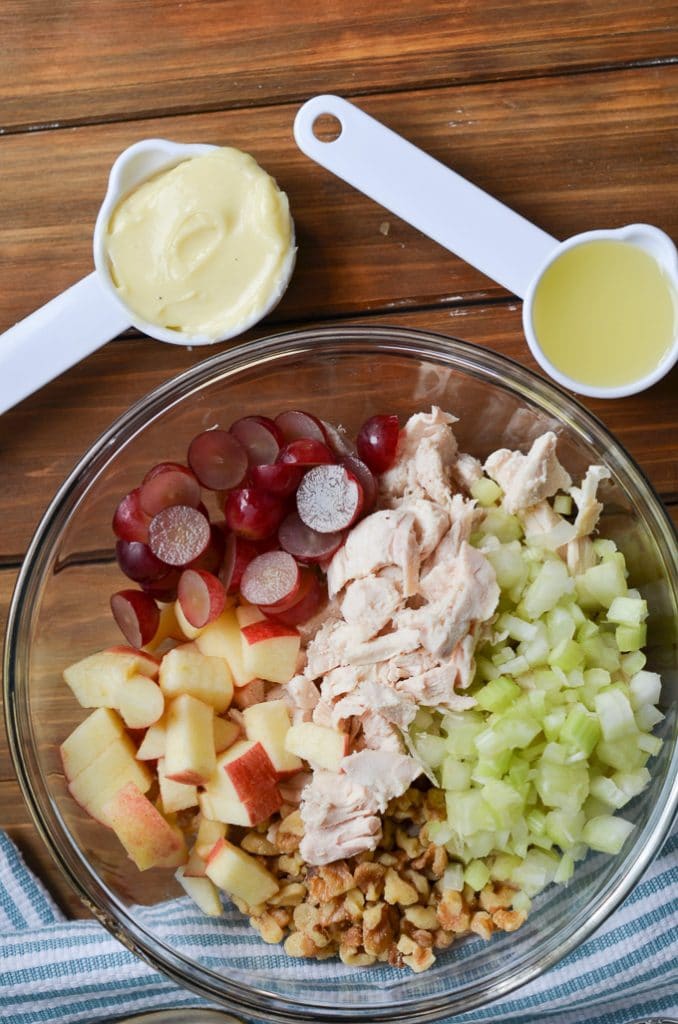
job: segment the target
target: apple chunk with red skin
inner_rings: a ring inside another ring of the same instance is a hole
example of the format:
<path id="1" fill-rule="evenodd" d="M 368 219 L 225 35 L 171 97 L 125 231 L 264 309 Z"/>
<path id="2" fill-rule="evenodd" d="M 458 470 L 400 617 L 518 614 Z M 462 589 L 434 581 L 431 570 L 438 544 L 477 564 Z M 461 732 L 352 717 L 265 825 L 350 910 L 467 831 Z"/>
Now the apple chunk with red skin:
<path id="1" fill-rule="evenodd" d="M 181 694 L 171 701 L 167 714 L 164 770 L 167 779 L 188 785 L 197 785 L 206 783 L 216 769 L 216 759 L 214 737 L 214 708 L 188 694 Z"/>
<path id="2" fill-rule="evenodd" d="M 64 773 L 67 779 L 72 780 L 91 764 L 94 759 L 112 744 L 126 736 L 123 723 L 116 711 L 106 708 L 98 708 L 79 724 L 61 745 L 60 750 Z"/>
<path id="3" fill-rule="evenodd" d="M 180 646 L 169 651 L 161 661 L 159 677 L 160 688 L 167 699 L 183 694 L 187 694 L 213 707 L 217 714 L 223 713 L 230 706 L 233 695 L 233 684 L 230 671 L 224 659 L 217 657 L 210 657 L 198 652 Z"/>
<path id="4" fill-rule="evenodd" d="M 300 636 L 296 629 L 265 619 L 241 627 L 243 661 L 244 665 L 256 677 L 281 684 L 289 681 L 295 673 L 300 645 Z"/>
<path id="5" fill-rule="evenodd" d="M 109 824 L 104 813 L 104 806 L 114 795 L 118 789 L 129 783 L 134 783 L 138 790 L 145 793 L 150 787 L 154 777 L 144 763 L 136 760 L 134 744 L 127 734 L 110 744 L 73 778 L 66 774 L 69 784 L 68 788 L 74 799 L 95 819 L 105 824 Z"/>
<path id="6" fill-rule="evenodd" d="M 180 830 L 169 823 L 145 795 L 131 782 L 119 789 L 103 808 L 106 818 L 137 867 L 142 871 L 152 867 L 177 867 L 186 860 L 187 854 L 184 838 Z"/>
<path id="7" fill-rule="evenodd" d="M 173 814 L 179 811 L 198 805 L 198 793 L 196 784 L 181 783 L 167 777 L 165 770 L 165 758 L 159 758 L 157 764 L 158 781 L 163 814 Z"/>
<path id="8" fill-rule="evenodd" d="M 229 894 L 242 900 L 250 906 L 265 902 L 278 892 L 279 884 L 270 872 L 265 869 L 256 859 L 225 839 L 220 839 L 215 845 L 208 858 L 205 874 L 220 888 Z"/>
<path id="9" fill-rule="evenodd" d="M 202 630 L 194 642 L 202 654 L 212 657 L 220 657 L 226 661 L 230 669 L 236 687 L 246 686 L 256 675 L 245 668 L 243 661 L 240 627 L 236 614 L 236 610 L 228 607 L 219 617 Z"/>
<path id="10" fill-rule="evenodd" d="M 262 745 L 248 740 L 240 740 L 218 757 L 216 771 L 206 784 L 199 798 L 200 807 L 204 817 L 213 820 L 235 825 L 252 826 L 264 821 L 282 806 L 282 797 L 276 783 L 275 771 Z"/>
<path id="11" fill-rule="evenodd" d="M 300 771 L 303 766 L 300 758 L 286 749 L 285 738 L 291 726 L 289 711 L 284 700 L 276 700 L 253 705 L 243 710 L 243 718 L 247 739 L 261 743 L 272 764 L 278 779 L 283 779 Z"/>
<path id="12" fill-rule="evenodd" d="M 187 894 L 206 915 L 214 917 L 222 915 L 223 909 L 217 888 L 210 878 L 188 874 L 184 867 L 179 867 L 175 874 L 175 878 Z"/>
<path id="13" fill-rule="evenodd" d="M 331 728 L 308 722 L 291 726 L 285 737 L 285 747 L 287 751 L 304 759 L 314 768 L 325 769 L 331 771 L 338 771 L 341 761 L 348 752 L 349 746 L 349 739 L 348 735 Z"/>
<path id="14" fill-rule="evenodd" d="M 88 708 L 93 707 L 117 708 L 120 687 L 133 675 L 140 674 L 154 679 L 158 675 L 159 663 L 153 656 L 125 646 L 119 646 L 95 653 L 67 667 L 62 676 L 81 706 Z"/>

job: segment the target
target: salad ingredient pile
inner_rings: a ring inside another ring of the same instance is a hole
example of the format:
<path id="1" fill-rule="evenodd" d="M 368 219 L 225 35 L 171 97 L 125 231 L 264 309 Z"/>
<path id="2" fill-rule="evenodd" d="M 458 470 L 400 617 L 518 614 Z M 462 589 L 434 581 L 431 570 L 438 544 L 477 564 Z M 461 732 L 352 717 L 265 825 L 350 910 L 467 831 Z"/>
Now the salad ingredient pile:
<path id="1" fill-rule="evenodd" d="M 63 676 L 82 706 L 96 709 L 61 746 L 64 771 L 72 795 L 90 814 L 114 831 L 138 868 L 174 868 L 181 887 L 211 916 L 222 914 L 220 891 L 226 892 L 268 942 L 282 942 L 290 955 L 323 958 L 336 954 L 353 967 L 383 962 L 421 972 L 461 935 L 516 930 L 527 917 L 533 897 L 552 882 L 566 882 L 588 850 L 619 853 L 634 825 L 616 813 L 648 785 L 647 762 L 662 746 L 651 730 L 661 721 L 659 676 L 645 668 L 647 602 L 627 584 L 625 560 L 612 541 L 593 537 L 603 505 L 597 493 L 610 475 L 603 466 L 591 466 L 578 487 L 558 461 L 556 434 L 537 436 L 526 453 L 502 449 L 481 462 L 458 449 L 452 415 L 437 409 L 412 415 L 401 430 L 395 416 L 379 415 L 365 422 L 353 444 L 343 430 L 297 409 L 271 419 L 255 416 L 201 433 L 189 445 L 187 463 L 161 462 L 118 505 L 113 522 L 119 566 L 140 587 L 114 593 L 110 606 L 129 646 L 106 649 L 68 667 Z M 216 505 L 225 518 L 213 519 L 207 505 Z"/>

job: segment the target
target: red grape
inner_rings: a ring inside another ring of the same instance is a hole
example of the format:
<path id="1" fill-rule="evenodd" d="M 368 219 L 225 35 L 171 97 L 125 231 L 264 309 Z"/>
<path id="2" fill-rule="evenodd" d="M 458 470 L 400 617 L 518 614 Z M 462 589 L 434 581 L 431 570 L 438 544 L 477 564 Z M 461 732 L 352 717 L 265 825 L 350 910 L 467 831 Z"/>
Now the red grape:
<path id="1" fill-rule="evenodd" d="M 184 505 L 175 505 L 163 509 L 154 516 L 149 526 L 149 545 L 153 553 L 164 562 L 173 566 L 186 566 L 200 556 L 208 546 L 211 538 L 210 524 L 207 518 L 197 509 Z"/>
<path id="2" fill-rule="evenodd" d="M 180 570 L 175 568 L 170 568 L 164 575 L 153 581 L 140 582 L 140 586 L 143 591 L 159 601 L 168 603 L 176 600 L 178 583 L 180 576 Z"/>
<path id="3" fill-rule="evenodd" d="M 160 615 L 157 605 L 151 596 L 139 590 L 128 589 L 113 594 L 110 600 L 111 610 L 116 622 L 127 641 L 135 648 L 141 648 L 152 640 L 156 633 L 159 625 Z"/>
<path id="4" fill-rule="evenodd" d="M 277 528 L 284 514 L 285 507 L 281 499 L 265 491 L 251 487 L 232 490 L 227 497 L 225 508 L 225 517 L 227 525 L 234 533 L 252 540 L 263 539 L 272 535 Z"/>
<path id="5" fill-rule="evenodd" d="M 206 571 L 218 575 L 223 561 L 226 541 L 224 530 L 225 524 L 216 523 L 210 525 L 210 540 L 207 547 L 187 568 Z M 207 511 L 202 505 L 198 509 L 208 519 Z"/>
<path id="6" fill-rule="evenodd" d="M 336 552 L 343 542 L 344 534 L 340 532 L 336 533 L 321 533 L 307 526 L 300 518 L 295 510 L 287 516 L 281 524 L 278 533 L 278 539 L 282 548 L 298 559 L 305 562 L 319 562 L 328 559 Z"/>
<path id="7" fill-rule="evenodd" d="M 289 607 L 275 611 L 262 607 L 262 611 L 271 615 L 286 626 L 297 626 L 309 620 L 322 606 L 326 597 L 326 592 L 315 572 L 307 567 L 303 567 L 300 572 L 300 584 L 293 603 Z"/>
<path id="8" fill-rule="evenodd" d="M 154 516 L 161 511 L 172 506 L 189 506 L 196 509 L 201 501 L 201 493 L 198 481 L 192 472 L 184 467 L 174 469 L 172 464 L 166 464 L 168 468 L 153 475 L 148 475 L 146 481 L 142 484 L 139 501 L 142 508 L 149 516 Z"/>
<path id="9" fill-rule="evenodd" d="M 148 540 L 148 527 L 151 517 L 145 513 L 140 504 L 141 487 L 137 487 L 126 495 L 119 503 L 114 513 L 112 525 L 114 533 L 122 540 L 129 541 L 136 541 L 144 543 Z"/>
<path id="10" fill-rule="evenodd" d="M 395 460 L 399 434 L 399 425 L 397 415 L 375 415 L 365 422 L 358 433 L 357 442 L 358 454 L 364 463 L 376 474 L 382 473 L 390 468 Z"/>
<path id="11" fill-rule="evenodd" d="M 228 490 L 240 484 L 247 472 L 248 458 L 246 450 L 231 433 L 220 429 L 211 429 L 203 432 L 194 437 L 189 446 L 188 453 L 188 463 L 201 485 L 211 490 Z"/>
<path id="12" fill-rule="evenodd" d="M 148 545 L 142 542 L 118 540 L 115 548 L 118 565 L 124 574 L 130 579 L 136 582 L 151 582 L 165 575 L 168 570 L 168 566 L 157 558 Z"/>
<path id="13" fill-rule="evenodd" d="M 192 475 L 191 471 L 188 467 L 181 463 L 170 461 L 164 461 L 153 466 L 144 476 L 142 480 L 142 485 L 152 479 L 169 471 L 173 471 L 186 474 L 190 476 Z"/>
<path id="14" fill-rule="evenodd" d="M 341 463 L 358 481 L 362 487 L 364 500 L 363 512 L 369 511 L 375 505 L 377 494 L 377 484 L 372 472 L 366 464 L 355 455 L 349 455 L 341 458 Z"/>
<path id="15" fill-rule="evenodd" d="M 298 439 L 312 439 L 325 443 L 326 437 L 320 420 L 312 414 L 298 410 L 284 411 L 276 417 L 275 422 L 287 443 Z"/>
<path id="16" fill-rule="evenodd" d="M 274 422 L 266 417 L 258 416 L 249 416 L 236 421 L 230 428 L 230 432 L 238 441 L 246 451 L 250 466 L 255 466 L 274 462 L 284 439 L 280 431 Z"/>
<path id="17" fill-rule="evenodd" d="M 214 575 L 203 570 L 186 569 L 180 576 L 177 593 L 179 604 L 184 615 L 189 624 L 197 628 L 202 628 L 219 616 L 223 610 L 226 598 L 225 590 L 221 581 Z"/>
<path id="18" fill-rule="evenodd" d="M 359 515 L 363 504 L 362 488 L 357 480 L 344 466 L 338 465 L 315 466 L 306 473 L 296 493 L 297 510 L 300 518 L 305 525 L 320 533 L 336 533 L 350 527 Z"/>
<path id="19" fill-rule="evenodd" d="M 337 457 L 341 459 L 346 456 L 355 455 L 356 450 L 355 446 L 342 427 L 337 427 L 325 420 L 321 420 L 322 427 L 326 436 L 326 442 Z"/>
<path id="20" fill-rule="evenodd" d="M 313 439 L 305 438 L 291 441 L 280 450 L 277 460 L 278 463 L 309 467 L 324 464 L 332 464 L 335 460 L 334 456 L 328 447 L 323 443 Z"/>
<path id="21" fill-rule="evenodd" d="M 242 576 L 247 564 L 261 552 L 253 542 L 230 532 L 225 543 L 225 550 L 222 568 L 220 574 L 220 578 L 227 592 L 234 593 L 238 590 Z"/>
<path id="22" fill-rule="evenodd" d="M 299 568 L 295 560 L 289 553 L 282 551 L 271 551 L 259 555 L 248 564 L 243 574 L 240 586 L 240 591 L 245 600 L 253 604 L 265 606 L 271 610 L 275 608 L 283 610 L 296 599 L 300 583 Z"/>
<path id="23" fill-rule="evenodd" d="M 278 462 L 271 465 L 257 465 L 252 467 L 250 474 L 253 485 L 282 497 L 288 496 L 294 492 L 300 483 L 304 470 L 302 466 L 289 463 Z"/>

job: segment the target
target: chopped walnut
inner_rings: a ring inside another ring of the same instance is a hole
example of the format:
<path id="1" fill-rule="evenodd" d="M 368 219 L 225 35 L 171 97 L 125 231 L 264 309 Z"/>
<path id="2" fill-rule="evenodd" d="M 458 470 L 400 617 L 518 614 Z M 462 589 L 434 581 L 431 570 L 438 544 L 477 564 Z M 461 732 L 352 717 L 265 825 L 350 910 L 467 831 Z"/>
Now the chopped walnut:
<path id="1" fill-rule="evenodd" d="M 434 907 L 409 906 L 404 913 L 404 918 L 413 924 L 415 928 L 431 930 L 435 930 L 439 927 L 437 915 Z"/>
<path id="2" fill-rule="evenodd" d="M 488 913 L 484 911 L 477 911 L 472 915 L 470 923 L 470 930 L 486 940 L 489 940 L 493 932 L 494 928 L 492 919 Z"/>
<path id="3" fill-rule="evenodd" d="M 355 883 L 365 895 L 368 901 L 375 902 L 381 898 L 383 892 L 385 877 L 385 869 L 383 865 L 376 863 L 365 862 L 358 865 L 355 870 L 354 875 Z"/>
<path id="4" fill-rule="evenodd" d="M 333 898 L 349 891 L 355 887 L 354 877 L 345 861 L 338 861 L 322 866 L 308 876 L 308 888 L 311 899 L 319 903 L 323 903 Z"/>
<path id="5" fill-rule="evenodd" d="M 500 909 L 495 912 L 492 916 L 492 920 L 496 927 L 506 932 L 512 932 L 518 929 L 525 921 L 527 916 L 524 912 L 512 910 Z"/>
<path id="6" fill-rule="evenodd" d="M 278 852 L 278 848 L 263 835 L 256 831 L 250 831 L 241 840 L 240 845 L 244 850 L 252 854 L 262 856 L 275 856 Z"/>
<path id="7" fill-rule="evenodd" d="M 250 918 L 250 924 L 258 930 L 264 942 L 272 944 L 281 942 L 284 937 L 284 933 L 282 928 L 271 914 L 265 913 L 260 916 Z"/>
<path id="8" fill-rule="evenodd" d="M 283 853 L 294 853 L 298 848 L 304 833 L 304 827 L 299 810 L 296 809 L 281 821 L 279 827 L 276 832 L 274 840 L 278 852 Z"/>
<path id="9" fill-rule="evenodd" d="M 395 941 L 395 927 L 392 909 L 384 903 L 379 903 L 366 909 L 363 916 L 363 945 L 366 952 L 376 955 L 386 953 Z"/>
<path id="10" fill-rule="evenodd" d="M 395 870 L 389 868 L 386 873 L 384 896 L 387 903 L 392 904 L 398 904 L 406 907 L 417 903 L 419 899 L 419 895 L 415 886 L 400 877 Z"/>

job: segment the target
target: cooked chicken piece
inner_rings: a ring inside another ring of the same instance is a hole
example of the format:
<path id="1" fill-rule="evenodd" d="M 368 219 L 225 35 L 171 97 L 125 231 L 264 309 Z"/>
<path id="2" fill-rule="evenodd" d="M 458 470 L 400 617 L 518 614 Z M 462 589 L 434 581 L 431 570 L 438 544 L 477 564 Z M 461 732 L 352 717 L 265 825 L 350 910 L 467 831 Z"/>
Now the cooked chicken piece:
<path id="1" fill-rule="evenodd" d="M 560 490 L 569 488 L 572 482 L 570 476 L 559 463 L 556 453 L 557 438 L 550 430 L 537 438 L 526 455 L 520 452 L 507 449 L 500 449 L 489 456 L 484 467 L 486 473 L 501 486 L 504 493 L 502 505 L 511 514 L 534 505 Z"/>
<path id="2" fill-rule="evenodd" d="M 368 789 L 371 806 L 381 812 L 385 811 L 390 800 L 402 794 L 421 773 L 420 765 L 409 756 L 388 751 L 366 749 L 349 755 L 343 759 L 341 767 L 343 773 L 349 780 Z"/>
<path id="3" fill-rule="evenodd" d="M 369 668 L 349 666 L 339 666 L 325 674 L 322 683 L 322 692 L 325 699 L 333 700 L 353 691 L 368 675 Z"/>
<path id="4" fill-rule="evenodd" d="M 320 694 L 315 683 L 304 675 L 296 675 L 285 686 L 276 688 L 275 694 L 279 693 L 280 697 L 286 701 L 292 720 L 294 724 L 311 721 L 314 709 L 320 700 Z"/>
<path id="5" fill-rule="evenodd" d="M 406 500 L 401 507 L 406 509 L 414 515 L 419 557 L 422 562 L 434 552 L 450 526 L 450 516 L 446 510 L 435 502 L 418 498 Z"/>
<path id="6" fill-rule="evenodd" d="M 405 595 L 414 592 L 412 581 L 418 574 L 419 557 L 415 531 L 415 516 L 405 509 L 395 509 L 375 512 L 358 523 L 350 532 L 345 543 L 333 557 L 327 569 L 327 586 L 331 596 L 336 595 L 349 581 L 369 577 L 383 567 L 394 565 L 401 567 Z"/>
<path id="7" fill-rule="evenodd" d="M 473 456 L 467 453 L 458 453 L 455 461 L 451 468 L 451 472 L 454 479 L 460 486 L 469 491 L 475 482 L 481 478 L 483 474 L 481 462 Z"/>
<path id="8" fill-rule="evenodd" d="M 362 747 L 370 750 L 399 753 L 403 752 L 403 742 L 399 730 L 376 711 L 369 710 L 364 712 L 360 719 L 362 730 Z"/>
<path id="9" fill-rule="evenodd" d="M 567 544 L 575 537 L 575 527 L 553 510 L 552 506 L 548 501 L 544 500 L 529 508 L 521 511 L 519 515 L 525 532 L 526 540 L 555 551 Z"/>
<path id="10" fill-rule="evenodd" d="M 375 679 L 369 679 L 360 683 L 356 689 L 340 698 L 334 705 L 331 714 L 331 726 L 336 727 L 351 716 L 359 717 L 364 724 L 366 715 L 379 716 L 384 723 L 406 729 L 415 717 L 417 708 L 414 699 L 408 694 L 400 693 L 389 685 L 381 683 Z M 375 736 L 376 725 L 370 734 Z"/>
<path id="11" fill-rule="evenodd" d="M 476 702 L 475 698 L 458 694 L 454 688 L 458 684 L 459 672 L 458 666 L 451 661 L 446 664 L 429 670 L 423 674 L 401 680 L 397 685 L 398 691 L 409 694 L 417 705 L 441 708 L 449 710 L 463 710 L 475 706 Z"/>
<path id="12" fill-rule="evenodd" d="M 367 640 L 375 636 L 390 620 L 402 601 L 401 592 L 391 580 L 375 577 L 369 577 L 351 582 L 346 588 L 345 595 L 341 604 L 341 611 L 345 621 L 359 630 L 361 639 Z"/>
<path id="13" fill-rule="evenodd" d="M 430 558 L 422 565 L 420 589 L 421 591 L 430 572 L 442 565 L 443 569 L 439 576 L 447 574 L 451 571 L 453 561 L 458 557 L 463 542 L 468 540 L 473 530 L 478 513 L 474 501 L 465 499 L 462 495 L 457 494 L 452 497 L 450 504 L 450 528 L 444 535 Z"/>
<path id="14" fill-rule="evenodd" d="M 419 637 L 415 629 L 399 629 L 367 641 L 362 641 L 360 631 L 356 626 L 343 622 L 335 622 L 324 625 L 307 649 L 307 662 L 305 673 L 310 678 L 315 679 L 340 666 L 359 666 L 370 665 L 416 649 L 419 644 Z"/>
<path id="15" fill-rule="evenodd" d="M 314 637 L 316 633 L 325 622 L 339 621 L 341 618 L 341 613 L 338 602 L 333 599 L 326 603 L 309 619 L 296 627 L 301 637 L 302 648 Z"/>
<path id="16" fill-rule="evenodd" d="M 375 849 L 381 835 L 381 822 L 367 790 L 347 776 L 320 770 L 314 772 L 312 782 L 304 789 L 301 806 L 301 814 L 305 830 L 300 846 L 301 857 L 309 864 L 318 865 L 326 864 L 338 859 L 350 857 L 362 851 Z"/>
<path id="17" fill-rule="evenodd" d="M 603 505 L 597 499 L 597 492 L 599 484 L 603 481 L 611 478 L 611 473 L 607 468 L 601 465 L 593 465 L 588 468 L 580 487 L 572 486 L 569 491 L 577 506 L 577 514 L 574 524 L 575 536 L 579 538 L 588 537 L 596 528 Z"/>
<path id="18" fill-rule="evenodd" d="M 472 629 L 453 649 L 448 664 L 456 670 L 456 680 L 455 684 L 458 689 L 467 689 L 473 680 L 475 673 L 475 663 L 474 654 L 477 642 L 476 631 Z"/>
<path id="19" fill-rule="evenodd" d="M 587 537 L 577 537 L 569 542 L 565 548 L 565 559 L 570 575 L 575 577 L 581 574 L 597 563 L 592 541 Z"/>
<path id="20" fill-rule="evenodd" d="M 380 496 L 383 504 L 392 506 L 405 497 L 428 497 L 445 508 L 449 500 L 451 468 L 455 461 L 457 453 L 457 442 L 451 427 L 457 418 L 433 406 L 430 414 L 424 413 L 414 414 L 401 431 L 395 464 L 380 477 Z"/>

